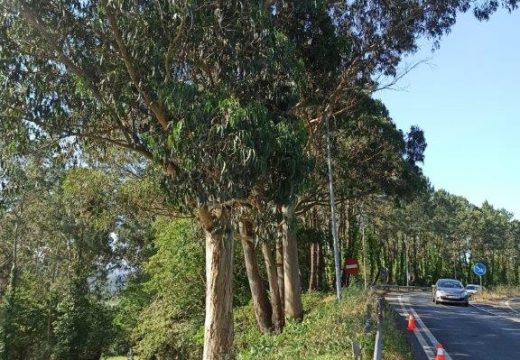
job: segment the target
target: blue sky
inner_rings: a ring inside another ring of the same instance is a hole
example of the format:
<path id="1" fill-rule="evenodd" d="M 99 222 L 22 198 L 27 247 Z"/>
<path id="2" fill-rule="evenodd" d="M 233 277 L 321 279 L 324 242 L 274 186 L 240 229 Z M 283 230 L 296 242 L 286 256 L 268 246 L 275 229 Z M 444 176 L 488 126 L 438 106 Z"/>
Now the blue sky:
<path id="1" fill-rule="evenodd" d="M 428 145 L 423 169 L 436 189 L 442 188 L 454 194 L 464 196 L 477 206 L 487 199 L 494 207 L 503 208 L 514 213 L 516 218 L 520 220 L 520 11 L 510 14 L 500 11 L 487 22 L 479 22 L 470 14 L 461 16 L 449 35 L 441 40 L 441 48 L 432 53 L 430 43 L 426 42 L 418 53 L 406 59 L 409 64 L 428 59 L 428 63 L 420 65 L 404 77 L 397 85 L 398 90 L 383 90 L 375 95 L 385 103 L 398 127 L 408 130 L 411 125 L 417 124 L 424 130 Z"/>

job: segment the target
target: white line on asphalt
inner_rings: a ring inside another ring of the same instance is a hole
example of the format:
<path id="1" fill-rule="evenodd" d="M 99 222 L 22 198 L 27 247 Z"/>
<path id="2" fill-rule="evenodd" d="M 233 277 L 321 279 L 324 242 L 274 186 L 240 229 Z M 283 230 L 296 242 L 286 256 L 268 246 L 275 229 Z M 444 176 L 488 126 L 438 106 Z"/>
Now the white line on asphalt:
<path id="1" fill-rule="evenodd" d="M 433 359 L 435 355 L 433 351 L 432 350 L 432 346 L 428 345 L 425 339 L 422 334 L 417 327 L 414 331 L 414 333 L 423 349 L 426 355 L 429 359 Z M 402 298 L 400 295 L 398 298 L 402 310 L 405 315 L 408 313 L 403 303 Z"/>
<path id="2" fill-rule="evenodd" d="M 416 320 L 422 328 L 423 328 L 426 335 L 434 346 L 436 347 L 436 346 L 439 342 L 434 336 L 421 319 L 410 304 L 410 308 L 413 314 L 416 318 Z M 452 359 L 448 352 L 444 348 L 445 356 L 446 360 L 452 360 Z"/>
<path id="3" fill-rule="evenodd" d="M 470 304 L 470 306 L 471 306 L 478 310 L 489 314 L 495 316 L 500 316 L 500 314 L 484 309 L 479 306 L 478 306 L 474 304 Z"/>
<path id="4" fill-rule="evenodd" d="M 480 311 L 484 312 L 493 316 L 495 316 L 503 318 L 510 320 L 514 322 L 520 322 L 520 319 L 514 317 L 506 316 L 506 315 L 494 312 L 481 308 L 481 307 L 474 304 L 471 304 L 469 305 Z"/>
<path id="5" fill-rule="evenodd" d="M 413 308 L 411 304 L 407 304 L 410 306 L 410 309 L 416 320 L 419 325 L 430 341 L 435 350 L 436 349 L 436 345 L 440 343 L 426 326 L 420 317 L 417 313 Z M 446 360 L 453 360 L 447 351 L 444 348 L 445 356 Z M 401 296 L 400 299 L 401 301 Z M 426 349 L 425 352 L 426 354 Z"/>
<path id="6" fill-rule="evenodd" d="M 506 306 L 512 311 L 517 314 L 520 314 L 520 312 L 516 310 L 511 306 L 510 301 L 511 300 L 507 300 L 505 303 Z"/>

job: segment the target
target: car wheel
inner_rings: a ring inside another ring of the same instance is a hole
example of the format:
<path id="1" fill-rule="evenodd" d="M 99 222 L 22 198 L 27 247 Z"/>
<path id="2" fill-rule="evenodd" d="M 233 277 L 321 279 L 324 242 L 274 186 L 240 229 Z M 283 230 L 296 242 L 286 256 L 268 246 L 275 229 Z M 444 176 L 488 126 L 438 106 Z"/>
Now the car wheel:
<path id="1" fill-rule="evenodd" d="M 464 307 L 468 307 L 469 306 L 469 302 L 465 302 L 463 305 Z"/>

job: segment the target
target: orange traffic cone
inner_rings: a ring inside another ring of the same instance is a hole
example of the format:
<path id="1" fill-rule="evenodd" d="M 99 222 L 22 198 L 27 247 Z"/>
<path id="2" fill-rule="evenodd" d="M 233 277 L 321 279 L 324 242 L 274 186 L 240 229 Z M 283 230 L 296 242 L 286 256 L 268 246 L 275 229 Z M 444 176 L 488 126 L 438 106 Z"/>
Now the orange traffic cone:
<path id="1" fill-rule="evenodd" d="M 414 331 L 416 327 L 415 320 L 414 316 L 411 314 L 409 314 L 407 328 L 408 331 Z"/>
<path id="2" fill-rule="evenodd" d="M 445 353 L 445 351 L 442 345 L 443 344 L 438 343 L 436 347 L 437 349 L 437 353 L 435 359 L 436 360 L 446 360 Z"/>

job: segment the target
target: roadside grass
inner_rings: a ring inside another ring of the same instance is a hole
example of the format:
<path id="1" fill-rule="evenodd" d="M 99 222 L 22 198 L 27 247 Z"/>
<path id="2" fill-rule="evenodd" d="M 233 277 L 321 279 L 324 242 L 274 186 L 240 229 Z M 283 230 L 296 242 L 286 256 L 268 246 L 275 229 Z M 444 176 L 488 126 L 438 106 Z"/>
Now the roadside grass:
<path id="1" fill-rule="evenodd" d="M 350 288 L 343 293 L 343 301 L 337 305 L 334 295 L 319 293 L 303 295 L 304 308 L 306 312 L 304 319 L 301 323 L 289 322 L 281 335 L 262 335 L 257 329 L 254 315 L 250 306 L 235 310 L 235 347 L 238 359 L 246 360 L 259 359 L 273 360 L 278 359 L 313 359 L 326 360 L 353 359 L 352 350 L 352 341 L 362 344 L 363 358 L 372 358 L 374 347 L 376 321 L 375 306 L 377 296 L 373 293 L 368 293 L 358 288 Z M 384 326 L 384 360 L 411 360 L 411 352 L 403 333 L 397 329 L 393 316 L 386 310 Z M 369 333 L 365 333 L 365 317 L 367 307 L 373 309 L 371 312 Z"/>
<path id="2" fill-rule="evenodd" d="M 410 345 L 407 341 L 404 333 L 403 332 L 404 326 L 400 326 L 396 323 L 400 318 L 396 316 L 393 310 L 387 305 L 386 305 L 384 309 L 383 334 L 383 354 L 382 358 L 386 360 L 413 360 L 413 357 Z"/>
<path id="3" fill-rule="evenodd" d="M 481 302 L 485 302 L 487 301 L 491 302 L 504 301 L 514 297 L 520 297 L 520 287 L 506 286 L 498 286 L 491 288 L 486 288 L 481 292 L 473 295 L 472 300 Z"/>

